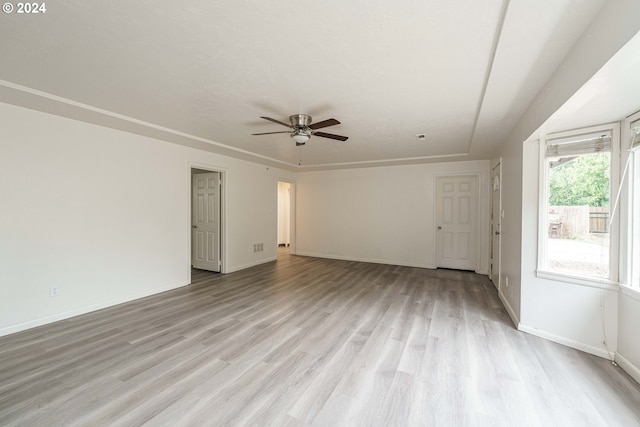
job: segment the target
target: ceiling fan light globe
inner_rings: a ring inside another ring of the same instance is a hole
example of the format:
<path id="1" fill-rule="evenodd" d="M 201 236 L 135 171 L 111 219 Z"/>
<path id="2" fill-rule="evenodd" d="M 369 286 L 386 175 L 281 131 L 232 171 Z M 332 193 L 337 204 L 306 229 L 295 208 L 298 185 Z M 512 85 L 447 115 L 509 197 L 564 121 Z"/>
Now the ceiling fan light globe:
<path id="1" fill-rule="evenodd" d="M 296 143 L 301 145 L 302 144 L 306 143 L 310 138 L 309 135 L 303 134 L 293 134 L 292 137 Z"/>

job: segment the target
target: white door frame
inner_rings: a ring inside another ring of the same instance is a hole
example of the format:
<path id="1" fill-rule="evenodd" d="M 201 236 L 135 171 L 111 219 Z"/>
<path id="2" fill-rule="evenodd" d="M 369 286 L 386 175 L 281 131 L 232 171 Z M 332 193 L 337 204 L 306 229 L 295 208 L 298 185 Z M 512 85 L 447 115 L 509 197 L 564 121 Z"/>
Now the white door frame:
<path id="1" fill-rule="evenodd" d="M 294 180 L 282 178 L 278 178 L 276 181 L 276 192 L 278 188 L 278 182 L 285 182 L 290 184 L 291 193 L 290 208 L 290 254 L 295 255 L 296 253 L 296 181 Z M 276 222 L 275 226 L 277 231 L 278 214 L 276 217 Z M 276 208 L 277 210 L 278 197 L 276 197 Z"/>
<path id="2" fill-rule="evenodd" d="M 436 237 L 437 229 L 437 191 L 438 179 L 442 178 L 466 176 L 472 176 L 476 177 L 477 192 L 476 207 L 478 213 L 475 220 L 475 243 L 474 251 L 475 265 L 474 270 L 477 274 L 482 269 L 480 257 L 481 235 L 481 219 L 482 215 L 480 211 L 481 202 L 482 174 L 478 172 L 461 172 L 457 173 L 437 174 L 433 174 L 433 223 L 432 227 L 433 233 L 433 264 L 435 268 L 438 268 L 437 263 L 437 250 L 438 250 Z"/>
<path id="3" fill-rule="evenodd" d="M 220 192 L 220 250 L 221 264 L 220 273 L 225 274 L 228 270 L 228 261 L 226 240 L 227 232 L 227 226 L 226 222 L 227 212 L 226 194 L 227 178 L 227 172 L 225 168 L 200 163 L 188 162 L 186 175 L 187 181 L 187 201 L 186 232 L 188 237 L 187 242 L 186 256 L 187 260 L 187 276 L 191 284 L 192 237 L 192 195 L 193 191 L 192 184 L 192 169 L 201 170 L 205 172 L 216 172 L 220 174 L 221 187 Z"/>
<path id="4" fill-rule="evenodd" d="M 490 249 L 492 256 L 489 261 L 489 278 L 500 292 L 502 289 L 501 270 L 502 268 L 501 263 L 502 215 L 503 211 L 502 206 L 502 158 L 499 158 L 492 161 L 490 174 L 491 190 L 490 225 L 489 230 L 491 231 L 490 240 Z M 500 230 L 494 230 L 493 227 L 494 221 L 492 216 L 496 214 L 493 210 L 493 203 L 496 196 L 498 197 L 498 210 L 497 214 L 499 217 Z M 494 182 L 494 171 L 498 168 L 499 179 L 497 184 L 499 189 L 494 190 L 495 183 Z M 493 248 L 494 236 L 496 231 L 499 233 L 497 238 L 498 240 L 497 248 Z M 496 272 L 493 271 L 495 265 L 494 260 L 497 260 L 498 267 Z M 494 276 L 497 276 L 497 282 L 493 281 Z"/>

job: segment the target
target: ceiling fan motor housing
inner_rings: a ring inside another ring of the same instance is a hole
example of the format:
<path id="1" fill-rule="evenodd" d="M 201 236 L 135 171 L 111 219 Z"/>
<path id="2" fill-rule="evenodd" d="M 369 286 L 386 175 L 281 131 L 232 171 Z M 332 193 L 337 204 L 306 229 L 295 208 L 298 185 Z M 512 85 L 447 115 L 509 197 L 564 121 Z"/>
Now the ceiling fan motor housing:
<path id="1" fill-rule="evenodd" d="M 296 141 L 296 146 L 300 146 L 304 145 L 309 139 L 312 133 L 311 129 L 309 127 L 312 119 L 311 116 L 304 114 L 296 114 L 289 117 L 291 124 L 294 129 L 290 136 Z"/>
<path id="2" fill-rule="evenodd" d="M 311 116 L 304 114 L 296 114 L 290 116 L 290 121 L 293 127 L 297 128 L 298 129 L 306 129 L 311 123 Z"/>

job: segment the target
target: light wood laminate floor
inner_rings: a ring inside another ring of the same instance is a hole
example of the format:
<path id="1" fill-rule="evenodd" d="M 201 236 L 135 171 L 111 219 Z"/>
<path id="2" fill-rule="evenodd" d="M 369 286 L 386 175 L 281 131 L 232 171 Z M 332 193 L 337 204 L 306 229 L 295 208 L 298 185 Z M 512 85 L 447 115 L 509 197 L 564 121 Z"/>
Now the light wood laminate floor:
<path id="1" fill-rule="evenodd" d="M 194 270 L 193 285 L 118 306 L 0 338 L 0 425 L 32 426 L 245 425 L 304 426 L 640 426 L 640 386 L 610 362 L 515 330 L 487 277 L 466 272 L 432 270 L 282 255 L 281 260 L 223 276 Z"/>

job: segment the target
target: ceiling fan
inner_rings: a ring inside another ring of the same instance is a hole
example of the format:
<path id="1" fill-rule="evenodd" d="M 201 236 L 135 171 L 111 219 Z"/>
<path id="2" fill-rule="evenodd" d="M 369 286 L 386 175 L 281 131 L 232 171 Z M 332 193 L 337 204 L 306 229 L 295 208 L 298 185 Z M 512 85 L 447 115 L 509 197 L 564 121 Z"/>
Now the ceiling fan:
<path id="1" fill-rule="evenodd" d="M 322 121 L 316 123 L 312 123 L 312 117 L 305 114 L 297 114 L 289 116 L 290 124 L 268 117 L 261 116 L 260 118 L 274 122 L 292 129 L 290 131 L 268 132 L 251 134 L 254 135 L 261 135 L 285 133 L 289 133 L 296 143 L 296 146 L 305 145 L 312 135 L 342 141 L 346 141 L 349 137 L 316 131 L 319 129 L 340 124 L 340 122 L 333 118 Z"/>

